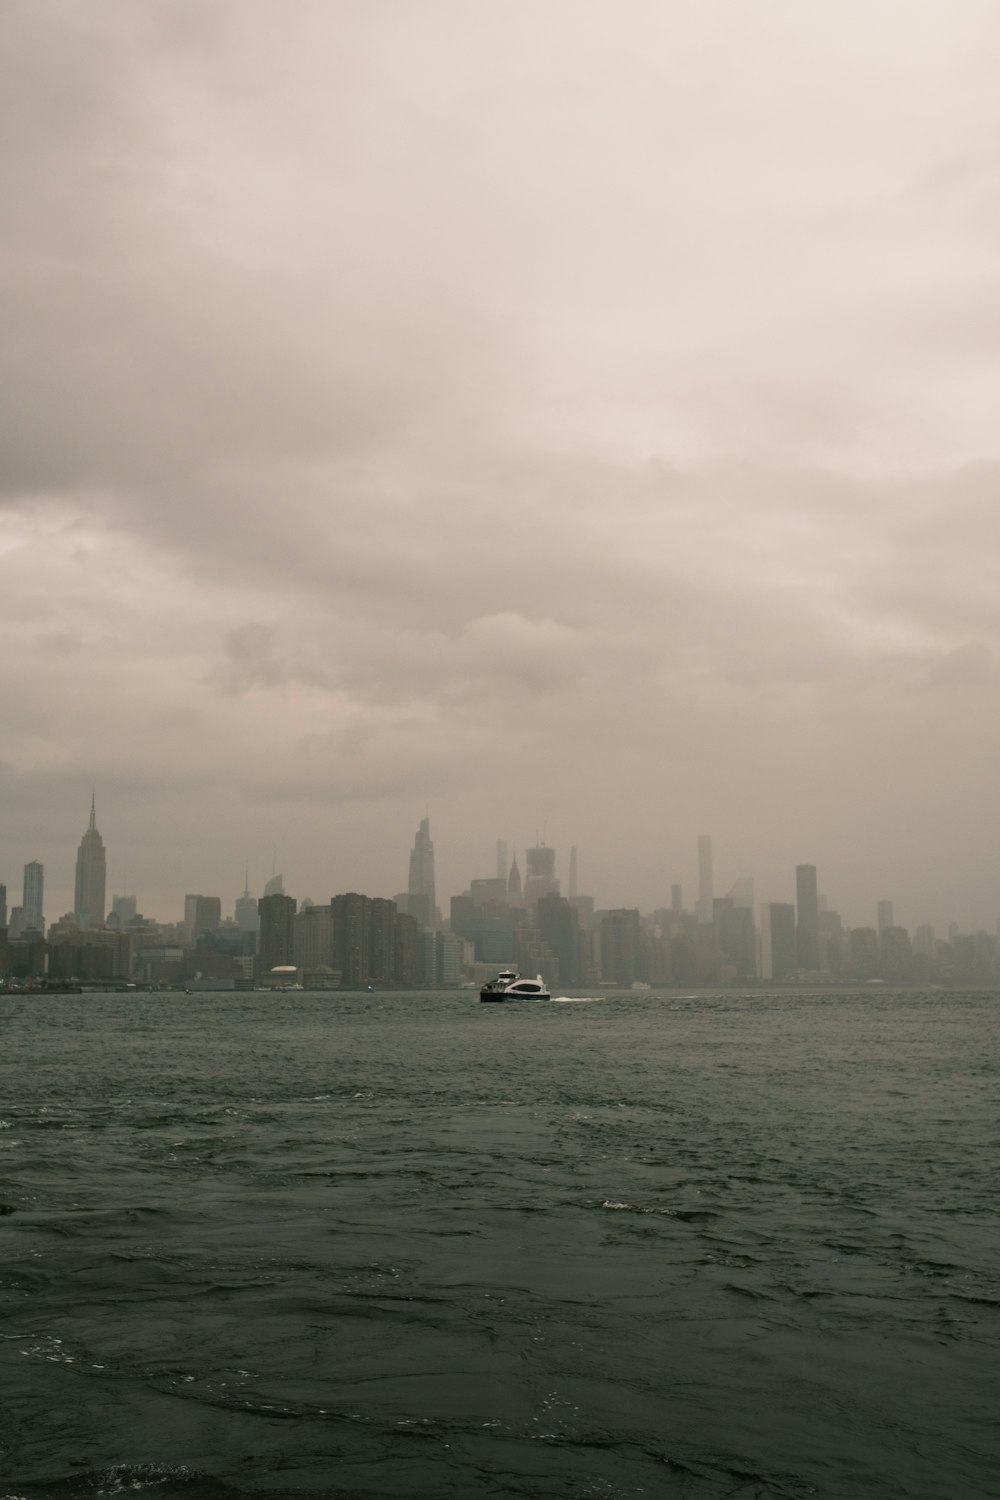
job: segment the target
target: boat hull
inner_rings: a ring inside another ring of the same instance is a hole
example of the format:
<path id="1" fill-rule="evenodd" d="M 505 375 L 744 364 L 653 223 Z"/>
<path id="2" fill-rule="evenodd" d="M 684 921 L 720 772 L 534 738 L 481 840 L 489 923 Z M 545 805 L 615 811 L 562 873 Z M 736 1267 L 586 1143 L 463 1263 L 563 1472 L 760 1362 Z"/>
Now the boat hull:
<path id="1" fill-rule="evenodd" d="M 543 1001 L 552 1000 L 549 992 L 509 991 L 492 991 L 484 988 L 480 994 L 480 1002 L 485 1003 L 495 1003 Z"/>

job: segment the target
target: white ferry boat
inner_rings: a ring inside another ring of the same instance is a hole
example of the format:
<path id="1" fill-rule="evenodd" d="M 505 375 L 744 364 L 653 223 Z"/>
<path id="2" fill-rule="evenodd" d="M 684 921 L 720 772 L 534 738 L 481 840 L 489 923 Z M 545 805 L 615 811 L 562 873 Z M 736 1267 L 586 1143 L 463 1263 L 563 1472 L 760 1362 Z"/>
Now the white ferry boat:
<path id="1" fill-rule="evenodd" d="M 547 986 L 539 974 L 535 979 L 522 978 L 513 969 L 505 969 L 499 974 L 496 979 L 485 984 L 480 991 L 480 1002 L 502 1002 L 512 1000 L 550 1000 L 551 996 Z"/>

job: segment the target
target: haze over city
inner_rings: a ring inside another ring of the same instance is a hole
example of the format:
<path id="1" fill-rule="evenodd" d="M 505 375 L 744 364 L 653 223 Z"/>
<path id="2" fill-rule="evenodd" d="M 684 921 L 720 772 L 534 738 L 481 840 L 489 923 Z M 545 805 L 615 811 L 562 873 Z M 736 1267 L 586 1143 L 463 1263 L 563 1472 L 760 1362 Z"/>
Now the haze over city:
<path id="1" fill-rule="evenodd" d="M 902 921 L 993 927 L 997 918 L 998 598 L 997 11 L 983 3 L 860 4 L 512 3 L 71 4 L 29 0 L 4 7 L 0 384 L 5 732 L 0 757 L 7 884 L 33 859 L 45 865 L 48 914 L 72 910 L 74 854 L 96 783 L 112 889 L 137 892 L 145 912 L 176 921 L 184 891 L 238 895 L 247 858 L 256 892 L 276 864 L 298 895 L 399 890 L 414 826 L 430 811 L 443 893 L 493 871 L 494 840 L 580 849 L 581 883 L 603 907 L 667 905 L 672 881 L 694 891 L 696 835 L 714 833 L 718 889 L 753 874 L 759 900 L 792 901 L 795 864 L 814 862 L 832 903 L 858 925 L 888 896 Z"/>
<path id="2" fill-rule="evenodd" d="M 986 0 L 5 0 L 0 6 L 0 1243 L 0 1496 L 50 1500 L 579 1500 L 583 1497 L 972 1500 L 997 1493 L 1000 859 L 1000 5 Z"/>

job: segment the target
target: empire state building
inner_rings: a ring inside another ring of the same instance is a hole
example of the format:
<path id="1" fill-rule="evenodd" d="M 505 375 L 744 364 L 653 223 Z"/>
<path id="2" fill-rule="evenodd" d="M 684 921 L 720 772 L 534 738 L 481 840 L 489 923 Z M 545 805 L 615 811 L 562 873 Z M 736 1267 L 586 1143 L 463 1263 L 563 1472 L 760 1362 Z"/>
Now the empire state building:
<path id="1" fill-rule="evenodd" d="M 81 840 L 76 862 L 75 901 L 74 911 L 81 929 L 104 926 L 106 903 L 106 859 L 103 841 L 96 828 L 94 795 L 92 801 L 89 825 Z"/>

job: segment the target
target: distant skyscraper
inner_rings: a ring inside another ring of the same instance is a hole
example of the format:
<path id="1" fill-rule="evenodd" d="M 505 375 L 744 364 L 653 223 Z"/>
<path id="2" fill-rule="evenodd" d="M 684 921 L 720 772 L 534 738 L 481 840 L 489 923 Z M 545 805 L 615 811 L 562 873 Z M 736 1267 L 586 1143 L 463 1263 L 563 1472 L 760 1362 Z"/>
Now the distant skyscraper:
<path id="1" fill-rule="evenodd" d="M 547 945 L 557 963 L 559 973 L 548 977 L 563 986 L 579 984 L 580 948 L 579 915 L 568 899 L 555 894 L 550 894 L 540 898 L 537 907 L 537 921 L 542 941 Z"/>
<path id="2" fill-rule="evenodd" d="M 23 918 L 24 930 L 44 931 L 44 871 L 41 863 L 32 861 L 24 866 L 23 889 Z"/>
<path id="3" fill-rule="evenodd" d="M 796 943 L 798 964 L 801 969 L 816 971 L 819 967 L 819 925 L 817 871 L 814 865 L 797 865 L 796 870 Z"/>
<path id="4" fill-rule="evenodd" d="M 409 913 L 415 917 L 422 927 L 431 928 L 437 925 L 437 912 L 435 884 L 434 846 L 429 831 L 429 818 L 423 818 L 415 838 L 409 861 L 408 904 Z"/>
<path id="5" fill-rule="evenodd" d="M 507 845 L 506 841 L 502 839 L 498 839 L 496 845 L 496 878 L 506 881 L 508 872 L 507 855 Z"/>
<path id="6" fill-rule="evenodd" d="M 791 975 L 797 967 L 795 908 L 791 903 L 763 903 L 760 909 L 761 975 L 765 979 L 781 980 Z"/>
<path id="7" fill-rule="evenodd" d="M 436 965 L 436 983 L 443 987 L 450 988 L 457 987 L 462 981 L 464 944 L 462 937 L 452 934 L 438 932 L 436 936 L 435 951 Z"/>
<path id="8" fill-rule="evenodd" d="M 673 914 L 680 915 L 683 911 L 683 898 L 682 885 L 678 883 L 674 883 L 671 887 L 671 909 Z"/>
<path id="9" fill-rule="evenodd" d="M 304 907 L 293 918 L 293 963 L 303 971 L 332 970 L 333 960 L 333 915 L 332 904 Z"/>
<path id="10" fill-rule="evenodd" d="M 523 901 L 522 881 L 515 853 L 513 857 L 507 884 L 507 894 L 508 904 L 513 907 L 522 907 Z"/>
<path id="11" fill-rule="evenodd" d="M 76 864 L 74 912 L 81 929 L 100 927 L 104 925 L 106 910 L 106 857 L 102 838 L 96 828 L 95 809 L 95 800 L 93 794 L 89 825 L 80 843 Z"/>
<path id="12" fill-rule="evenodd" d="M 221 898 L 188 893 L 185 897 L 184 925 L 191 941 L 196 941 L 199 937 L 217 932 L 221 922 Z"/>
<path id="13" fill-rule="evenodd" d="M 245 881 L 244 890 L 241 896 L 236 898 L 234 909 L 234 919 L 237 927 L 244 932 L 257 932 L 259 924 L 258 904 L 256 898 L 252 897 L 249 889 L 247 868 L 245 875 Z"/>
<path id="14" fill-rule="evenodd" d="M 294 921 L 297 903 L 295 899 L 282 893 L 274 893 L 261 898 L 258 904 L 260 922 L 259 941 L 259 967 L 262 975 L 268 974 L 273 968 L 293 964 L 293 947 Z"/>
<path id="15" fill-rule="evenodd" d="M 372 935 L 372 903 L 370 898 L 360 893 L 350 892 L 336 895 L 331 901 L 332 921 L 332 967 L 340 972 L 342 988 L 357 989 L 367 985 L 370 976 Z"/>
<path id="16" fill-rule="evenodd" d="M 486 878 L 471 880 L 468 894 L 475 906 L 483 906 L 493 903 L 506 904 L 507 882 L 501 878 Z"/>
<path id="17" fill-rule="evenodd" d="M 569 865 L 568 888 L 569 899 L 572 900 L 576 898 L 578 894 L 577 855 L 577 849 L 575 845 L 571 847 Z"/>
<path id="18" fill-rule="evenodd" d="M 605 915 L 601 924 L 601 961 L 605 980 L 629 987 L 641 976 L 641 933 L 639 912 L 635 909 L 614 909 Z"/>
<path id="19" fill-rule="evenodd" d="M 555 893 L 559 895 L 559 882 L 555 874 L 556 851 L 544 845 L 526 849 L 526 877 L 524 887 L 524 898 L 529 907 L 534 905 L 542 896 Z"/>
<path id="20" fill-rule="evenodd" d="M 717 949 L 721 958 L 735 969 L 736 977 L 745 978 L 755 977 L 757 973 L 757 939 L 752 908 L 740 905 L 730 896 L 714 902 Z"/>
<path id="21" fill-rule="evenodd" d="M 886 929 L 894 926 L 894 907 L 892 902 L 887 900 L 880 900 L 877 904 L 877 926 L 880 937 L 885 933 Z"/>
<path id="22" fill-rule="evenodd" d="M 930 924 L 921 924 L 916 930 L 914 935 L 913 950 L 915 954 L 928 958 L 933 958 L 935 951 L 935 930 Z"/>
<path id="23" fill-rule="evenodd" d="M 274 875 L 265 883 L 263 896 L 284 895 L 283 879 L 283 875 L 280 873 Z"/>
<path id="24" fill-rule="evenodd" d="M 712 840 L 710 836 L 700 835 L 698 839 L 698 891 L 697 916 L 700 923 L 707 924 L 713 922 L 713 912 L 714 890 Z"/>
<path id="25" fill-rule="evenodd" d="M 367 980 L 374 983 L 391 984 L 395 976 L 395 943 L 397 910 L 394 901 L 383 898 L 371 898 L 369 908 L 368 967 Z"/>
<path id="26" fill-rule="evenodd" d="M 127 927 L 128 923 L 134 920 L 137 914 L 137 899 L 135 895 L 125 894 L 114 894 L 112 901 L 112 914 L 115 919 L 115 924 L 119 929 Z"/>
<path id="27" fill-rule="evenodd" d="M 7 889 L 5 884 L 0 884 L 0 928 L 6 928 L 8 921 L 7 894 Z"/>

